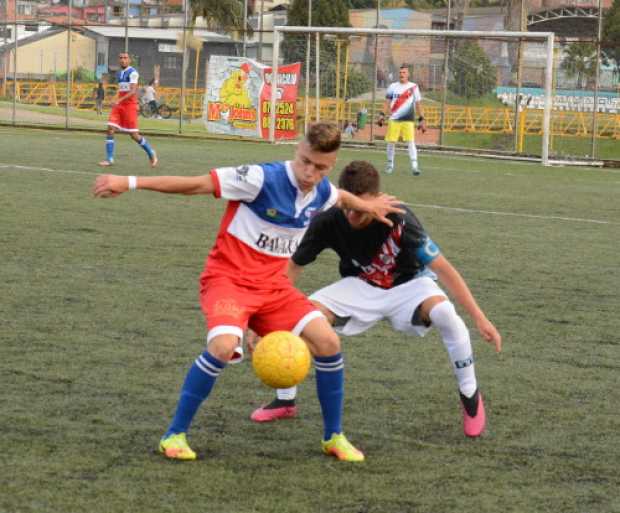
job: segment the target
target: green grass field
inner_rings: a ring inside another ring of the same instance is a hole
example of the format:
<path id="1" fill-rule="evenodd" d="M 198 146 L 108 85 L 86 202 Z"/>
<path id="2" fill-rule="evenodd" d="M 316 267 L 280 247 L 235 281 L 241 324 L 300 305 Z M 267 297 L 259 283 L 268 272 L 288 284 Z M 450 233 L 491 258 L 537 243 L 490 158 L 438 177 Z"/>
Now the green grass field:
<path id="1" fill-rule="evenodd" d="M 345 428 L 349 438 L 367 453 L 365 464 L 339 464 L 320 453 L 321 420 L 312 377 L 300 389 L 300 417 L 273 425 L 252 425 L 248 414 L 273 394 L 256 380 L 249 361 L 227 369 L 195 421 L 189 440 L 200 455 L 199 461 L 181 464 L 164 460 L 154 449 L 172 414 L 187 368 L 204 347 L 204 327 L 198 303 L 198 278 L 225 204 L 210 197 L 178 197 L 139 192 L 108 200 L 94 200 L 89 193 L 103 150 L 103 134 L 0 128 L 1 253 L 0 372 L 2 385 L 0 503 L 1 513 L 123 513 L 127 512 L 310 513 L 500 512 L 599 513 L 620 512 L 619 317 L 620 171 L 545 167 L 532 164 L 421 155 L 422 176 L 415 179 L 408 174 L 405 154 L 400 154 L 396 174 L 383 177 L 383 189 L 409 202 L 445 255 L 460 269 L 487 314 L 504 335 L 504 351 L 498 355 L 472 331 L 479 380 L 488 410 L 488 431 L 482 439 L 468 440 L 462 434 L 458 397 L 446 353 L 435 331 L 423 339 L 401 337 L 382 324 L 360 337 L 344 339 L 347 379 Z M 152 137 L 161 159 L 158 174 L 198 174 L 214 166 L 288 158 L 292 146 Z M 152 174 L 143 152 L 126 138 L 119 137 L 117 174 Z M 337 278 L 334 255 L 329 253 L 307 269 L 299 286 L 308 292 Z M 337 168 L 352 159 L 367 159 L 384 168 L 382 152 L 342 150 Z"/>

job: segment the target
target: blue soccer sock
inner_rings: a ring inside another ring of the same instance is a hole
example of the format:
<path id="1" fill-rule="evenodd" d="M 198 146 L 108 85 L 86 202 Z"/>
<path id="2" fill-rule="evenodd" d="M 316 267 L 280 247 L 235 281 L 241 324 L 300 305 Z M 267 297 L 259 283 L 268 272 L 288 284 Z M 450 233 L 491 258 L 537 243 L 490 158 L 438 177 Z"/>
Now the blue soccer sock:
<path id="1" fill-rule="evenodd" d="M 316 372 L 317 393 L 322 410 L 324 426 L 324 440 L 329 440 L 333 434 L 342 432 L 342 423 L 344 396 L 344 364 L 342 353 L 337 353 L 336 355 L 325 357 L 314 357 L 314 361 Z"/>
<path id="2" fill-rule="evenodd" d="M 106 139 L 105 148 L 106 146 L 106 160 L 110 162 L 114 162 L 114 157 L 115 143 L 114 136 L 110 135 L 108 135 Z"/>
<path id="3" fill-rule="evenodd" d="M 146 137 L 141 137 L 141 138 L 138 142 L 138 143 L 146 153 L 150 160 L 153 156 L 154 155 L 154 151 L 150 145 L 145 138 Z"/>
<path id="4" fill-rule="evenodd" d="M 200 405 L 208 396 L 218 376 L 226 365 L 206 351 L 197 358 L 188 372 L 180 394 L 180 396 L 175 415 L 165 435 L 166 436 L 173 434 L 187 432 L 192 421 Z"/>

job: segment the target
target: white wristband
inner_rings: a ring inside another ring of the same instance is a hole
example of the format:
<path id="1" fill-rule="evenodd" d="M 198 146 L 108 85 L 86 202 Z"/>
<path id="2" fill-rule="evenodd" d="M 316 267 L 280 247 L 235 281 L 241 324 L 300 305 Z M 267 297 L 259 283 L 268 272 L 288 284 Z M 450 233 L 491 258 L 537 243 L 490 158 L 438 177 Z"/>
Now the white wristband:
<path id="1" fill-rule="evenodd" d="M 129 191 L 133 191 L 137 189 L 137 177 L 135 176 L 128 176 L 128 189 Z"/>

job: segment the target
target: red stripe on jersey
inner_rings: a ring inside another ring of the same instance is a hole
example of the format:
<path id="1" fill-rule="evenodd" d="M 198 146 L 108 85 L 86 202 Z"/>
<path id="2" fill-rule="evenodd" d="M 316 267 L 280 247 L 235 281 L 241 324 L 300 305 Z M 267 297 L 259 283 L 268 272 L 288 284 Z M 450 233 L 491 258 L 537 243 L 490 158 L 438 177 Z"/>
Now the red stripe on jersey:
<path id="1" fill-rule="evenodd" d="M 216 198 L 220 198 L 221 196 L 221 186 L 219 178 L 215 169 L 210 170 L 210 175 L 212 179 L 215 189 L 213 193 L 214 197 Z"/>
<path id="2" fill-rule="evenodd" d="M 415 85 L 408 89 L 402 93 L 394 103 L 392 107 L 391 108 L 391 112 L 393 113 L 397 111 L 413 94 L 414 88 L 415 90 Z"/>

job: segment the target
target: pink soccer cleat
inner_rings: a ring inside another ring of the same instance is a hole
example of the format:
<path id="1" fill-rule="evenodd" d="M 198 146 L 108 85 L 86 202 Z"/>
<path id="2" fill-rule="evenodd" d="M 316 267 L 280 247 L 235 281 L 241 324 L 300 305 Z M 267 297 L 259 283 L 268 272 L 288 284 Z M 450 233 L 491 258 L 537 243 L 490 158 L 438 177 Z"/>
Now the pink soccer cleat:
<path id="1" fill-rule="evenodd" d="M 486 423 L 486 417 L 484 405 L 482 397 L 478 389 L 472 398 L 467 398 L 462 394 L 460 394 L 463 410 L 463 426 L 464 434 L 468 437 L 478 437 L 484 432 Z"/>
<path id="2" fill-rule="evenodd" d="M 293 404 L 289 405 L 275 406 L 276 400 L 269 404 L 261 407 L 255 410 L 250 417 L 252 421 L 261 423 L 266 422 L 271 422 L 277 420 L 296 417 L 297 413 L 297 406 Z"/>

